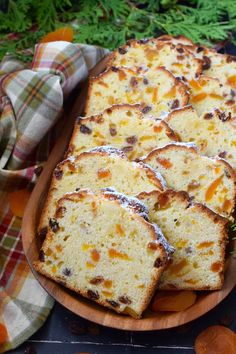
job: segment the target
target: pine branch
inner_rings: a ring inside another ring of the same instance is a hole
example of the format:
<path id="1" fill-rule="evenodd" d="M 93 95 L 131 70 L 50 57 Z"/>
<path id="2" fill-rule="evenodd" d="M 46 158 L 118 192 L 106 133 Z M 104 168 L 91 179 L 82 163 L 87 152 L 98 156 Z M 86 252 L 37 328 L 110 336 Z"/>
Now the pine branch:
<path id="1" fill-rule="evenodd" d="M 232 34 L 236 34 L 236 0 L 191 0 L 187 1 L 169 0 L 71 0 L 42 0 L 38 2 L 31 0 L 10 0 L 7 13 L 0 12 L 0 39 L 1 43 L 0 54 L 0 60 L 5 52 L 18 53 L 23 49 L 29 47 L 33 48 L 37 41 L 46 33 L 73 21 L 74 41 L 100 45 L 112 49 L 122 44 L 130 38 L 139 38 L 156 36 L 162 33 L 168 33 L 174 35 L 185 35 L 197 43 L 211 45 L 215 42 L 224 40 Z M 9 41 L 7 35 L 10 31 L 20 33 L 20 41 Z M 38 28 L 39 32 L 33 33 L 29 29 L 33 26 Z M 236 39 L 231 41 L 236 44 Z"/>

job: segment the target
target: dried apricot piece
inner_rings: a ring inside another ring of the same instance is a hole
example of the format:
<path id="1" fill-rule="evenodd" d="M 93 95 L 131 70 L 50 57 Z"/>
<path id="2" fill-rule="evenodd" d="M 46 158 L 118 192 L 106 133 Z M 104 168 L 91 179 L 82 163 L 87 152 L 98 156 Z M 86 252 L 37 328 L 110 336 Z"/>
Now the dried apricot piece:
<path id="1" fill-rule="evenodd" d="M 6 342 L 8 338 L 8 334 L 6 326 L 2 323 L 0 323 L 0 344 L 2 344 Z"/>
<path id="2" fill-rule="evenodd" d="M 192 102 L 195 103 L 201 101 L 207 97 L 207 94 L 205 93 L 201 93 L 197 95 L 192 97 Z"/>
<path id="3" fill-rule="evenodd" d="M 22 190 L 17 190 L 13 192 L 9 193 L 9 200 L 10 208 L 13 214 L 18 217 L 22 218 L 24 214 L 24 210 L 25 210 L 27 204 L 30 197 L 31 193 L 28 189 L 20 189 Z"/>
<path id="4" fill-rule="evenodd" d="M 219 177 L 211 183 L 207 190 L 205 194 L 205 198 L 206 202 L 209 202 L 214 196 L 216 190 L 221 183 L 223 178 L 223 175 L 222 175 Z"/>
<path id="5" fill-rule="evenodd" d="M 228 77 L 227 81 L 229 85 L 234 86 L 232 87 L 236 87 L 236 75 L 235 75 Z"/>
<path id="6" fill-rule="evenodd" d="M 158 157 L 156 158 L 158 163 L 162 166 L 167 169 L 171 167 L 172 167 L 172 163 L 167 159 Z"/>
<path id="7" fill-rule="evenodd" d="M 49 33 L 42 37 L 42 38 L 40 41 L 40 43 L 44 43 L 56 41 L 65 41 L 72 42 L 73 40 L 73 29 L 70 27 L 63 27 L 61 28 Z"/>
<path id="8" fill-rule="evenodd" d="M 196 354 L 232 354 L 236 353 L 236 335 L 233 331 L 223 326 L 217 325 L 215 326 L 211 326 L 207 328 L 202 332 L 198 335 L 195 341 L 195 350 Z"/>
<path id="9" fill-rule="evenodd" d="M 151 310 L 155 312 L 161 311 L 176 312 L 182 311 L 188 308 L 194 304 L 196 300 L 197 296 L 196 295 L 193 291 L 163 291 L 157 293 L 151 306 Z"/>

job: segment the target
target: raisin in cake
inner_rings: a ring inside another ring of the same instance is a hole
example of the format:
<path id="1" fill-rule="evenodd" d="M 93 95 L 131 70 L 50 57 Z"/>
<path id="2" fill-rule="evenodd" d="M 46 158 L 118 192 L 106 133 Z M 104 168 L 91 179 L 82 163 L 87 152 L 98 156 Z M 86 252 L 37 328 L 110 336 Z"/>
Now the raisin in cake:
<path id="1" fill-rule="evenodd" d="M 194 142 L 197 146 L 199 151 L 202 155 L 213 156 L 219 155 L 218 156 L 225 159 L 236 170 L 236 127 L 235 122 L 232 118 L 226 117 L 225 113 L 217 109 L 199 116 L 191 106 L 184 107 L 186 108 L 176 110 L 170 113 L 165 119 L 168 124 L 177 134 L 181 141 L 188 142 Z"/>
<path id="2" fill-rule="evenodd" d="M 186 86 L 181 82 L 180 82 L 168 71 L 163 68 L 157 68 L 154 75 L 152 70 L 148 70 L 144 73 L 137 73 L 136 71 L 129 68 L 119 68 L 111 67 L 100 75 L 90 80 L 88 92 L 88 97 L 86 103 L 85 114 L 88 116 L 100 113 L 107 108 L 115 104 L 144 104 L 143 112 L 158 117 L 164 113 L 169 112 L 173 109 L 185 106 L 188 102 L 189 97 Z"/>
<path id="3" fill-rule="evenodd" d="M 149 210 L 149 216 L 151 221 L 157 223 L 161 228 L 168 241 L 175 249 L 172 262 L 164 272 L 161 278 L 159 287 L 163 289 L 176 290 L 186 289 L 187 290 L 212 290 L 219 289 L 223 286 L 225 249 L 227 238 L 227 219 L 220 216 L 201 204 L 195 204 L 191 202 L 187 193 L 168 190 L 164 192 L 157 192 L 143 193 L 138 197 L 145 203 Z"/>
<path id="4" fill-rule="evenodd" d="M 196 201 L 204 204 L 217 213 L 229 218 L 232 214 L 234 210 L 236 187 L 236 175 L 233 169 L 225 160 L 218 158 L 210 158 L 199 154 L 192 144 L 171 143 L 162 148 L 153 150 L 147 157 L 142 160 L 163 175 L 169 188 L 179 191 L 183 190 L 189 193 Z"/>
<path id="5" fill-rule="evenodd" d="M 145 116 L 141 111 L 141 107 L 132 105 L 115 105 L 98 115 L 93 116 L 86 118 L 79 118 L 76 123 L 69 147 L 68 152 L 69 155 L 77 155 L 84 151 L 88 150 L 97 146 L 110 145 L 120 148 L 127 156 L 130 161 L 147 154 L 154 148 L 163 146 L 173 141 L 178 141 L 177 135 L 168 127 L 167 123 L 160 121 L 156 121 Z"/>
<path id="6" fill-rule="evenodd" d="M 192 80 L 189 82 L 190 92 L 190 98 L 189 102 L 196 110 L 199 115 L 206 113 L 213 109 L 219 109 L 225 113 L 225 119 L 229 119 L 236 116 L 236 107 L 235 100 L 236 92 L 231 87 L 227 85 L 223 85 L 218 79 L 206 76 L 202 76 L 197 80 Z"/>
<path id="7" fill-rule="evenodd" d="M 159 190 L 163 190 L 164 186 L 164 181 L 160 175 L 155 173 L 151 168 L 140 163 L 130 162 L 122 151 L 111 147 L 100 147 L 83 153 L 76 157 L 71 157 L 58 164 L 54 171 L 48 195 L 40 221 L 39 231 L 42 236 L 46 231 L 46 227 L 50 219 L 55 212 L 55 207 L 57 200 L 61 198 L 65 193 L 74 191 L 81 188 L 90 188 L 94 191 L 98 191 L 102 188 L 113 187 L 120 192 L 132 196 L 138 194 L 143 191 Z"/>
<path id="8" fill-rule="evenodd" d="M 53 226 L 48 231 L 40 253 L 39 261 L 35 262 L 34 266 L 37 271 L 90 299 L 119 313 L 126 313 L 138 318 L 146 308 L 156 288 L 157 282 L 167 264 L 173 250 L 168 244 L 157 226 L 148 222 L 147 209 L 135 198 L 129 198 L 121 194 L 110 191 L 101 192 L 96 195 L 86 189 L 77 193 L 65 194 L 57 203 L 57 209 L 53 220 Z"/>
<path id="9" fill-rule="evenodd" d="M 153 77 L 155 75 L 156 68 L 163 66 L 175 76 L 182 78 L 184 80 L 189 80 L 194 79 L 202 73 L 202 60 L 198 59 L 182 45 L 159 41 L 158 38 L 150 38 L 152 39 L 138 40 L 131 40 L 125 45 L 117 49 L 111 54 L 108 62 L 108 66 L 122 67 L 122 66 L 139 69 L 149 68 L 153 73 Z"/>

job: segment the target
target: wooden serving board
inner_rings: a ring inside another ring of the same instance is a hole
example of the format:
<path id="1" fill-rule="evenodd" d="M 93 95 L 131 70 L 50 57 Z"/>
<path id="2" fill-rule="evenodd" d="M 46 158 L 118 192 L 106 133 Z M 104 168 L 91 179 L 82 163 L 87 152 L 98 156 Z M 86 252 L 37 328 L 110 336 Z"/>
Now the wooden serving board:
<path id="1" fill-rule="evenodd" d="M 109 327 L 126 330 L 143 331 L 164 329 L 179 326 L 195 319 L 201 316 L 213 308 L 218 304 L 229 294 L 236 284 L 236 259 L 231 255 L 227 260 L 227 266 L 224 285 L 222 290 L 210 292 L 199 292 L 197 302 L 191 307 L 185 311 L 174 313 L 154 313 L 148 310 L 144 313 L 143 318 L 138 320 L 122 315 L 117 314 L 97 304 L 90 301 L 47 278 L 41 275 L 34 270 L 32 265 L 34 261 L 38 259 L 40 245 L 36 237 L 36 231 L 39 219 L 47 193 L 51 177 L 52 172 L 58 162 L 62 160 L 63 155 L 67 148 L 74 124 L 75 118 L 81 114 L 83 110 L 87 92 L 87 83 L 84 83 L 79 89 L 74 105 L 72 109 L 67 116 L 64 116 L 65 125 L 60 138 L 54 148 L 33 191 L 24 215 L 22 227 L 22 238 L 24 251 L 33 274 L 46 291 L 56 300 L 61 304 L 76 314 L 89 320 Z M 106 57 L 90 72 L 92 76 L 96 75 L 103 71 L 106 67 Z"/>

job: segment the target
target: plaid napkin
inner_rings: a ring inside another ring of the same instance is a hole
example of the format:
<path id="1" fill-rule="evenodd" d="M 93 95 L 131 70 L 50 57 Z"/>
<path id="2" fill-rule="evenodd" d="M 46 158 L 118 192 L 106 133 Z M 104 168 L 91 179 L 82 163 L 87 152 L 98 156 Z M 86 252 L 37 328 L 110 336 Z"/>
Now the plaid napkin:
<path id="1" fill-rule="evenodd" d="M 61 41 L 36 45 L 33 62 L 27 66 L 10 56 L 6 56 L 0 65 L 0 202 L 0 326 L 0 353 L 14 348 L 22 343 L 41 327 L 48 315 L 53 305 L 53 300 L 40 286 L 30 271 L 23 253 L 20 235 L 21 225 L 21 218 L 14 216 L 9 207 L 9 192 L 24 188 L 32 188 L 36 181 L 43 164 L 47 158 L 63 124 L 60 118 L 63 108 L 64 99 L 78 83 L 88 76 L 88 72 L 108 51 L 94 46 L 73 44 Z M 1 345 L 1 332 L 5 325 L 8 333 L 8 340 Z"/>

